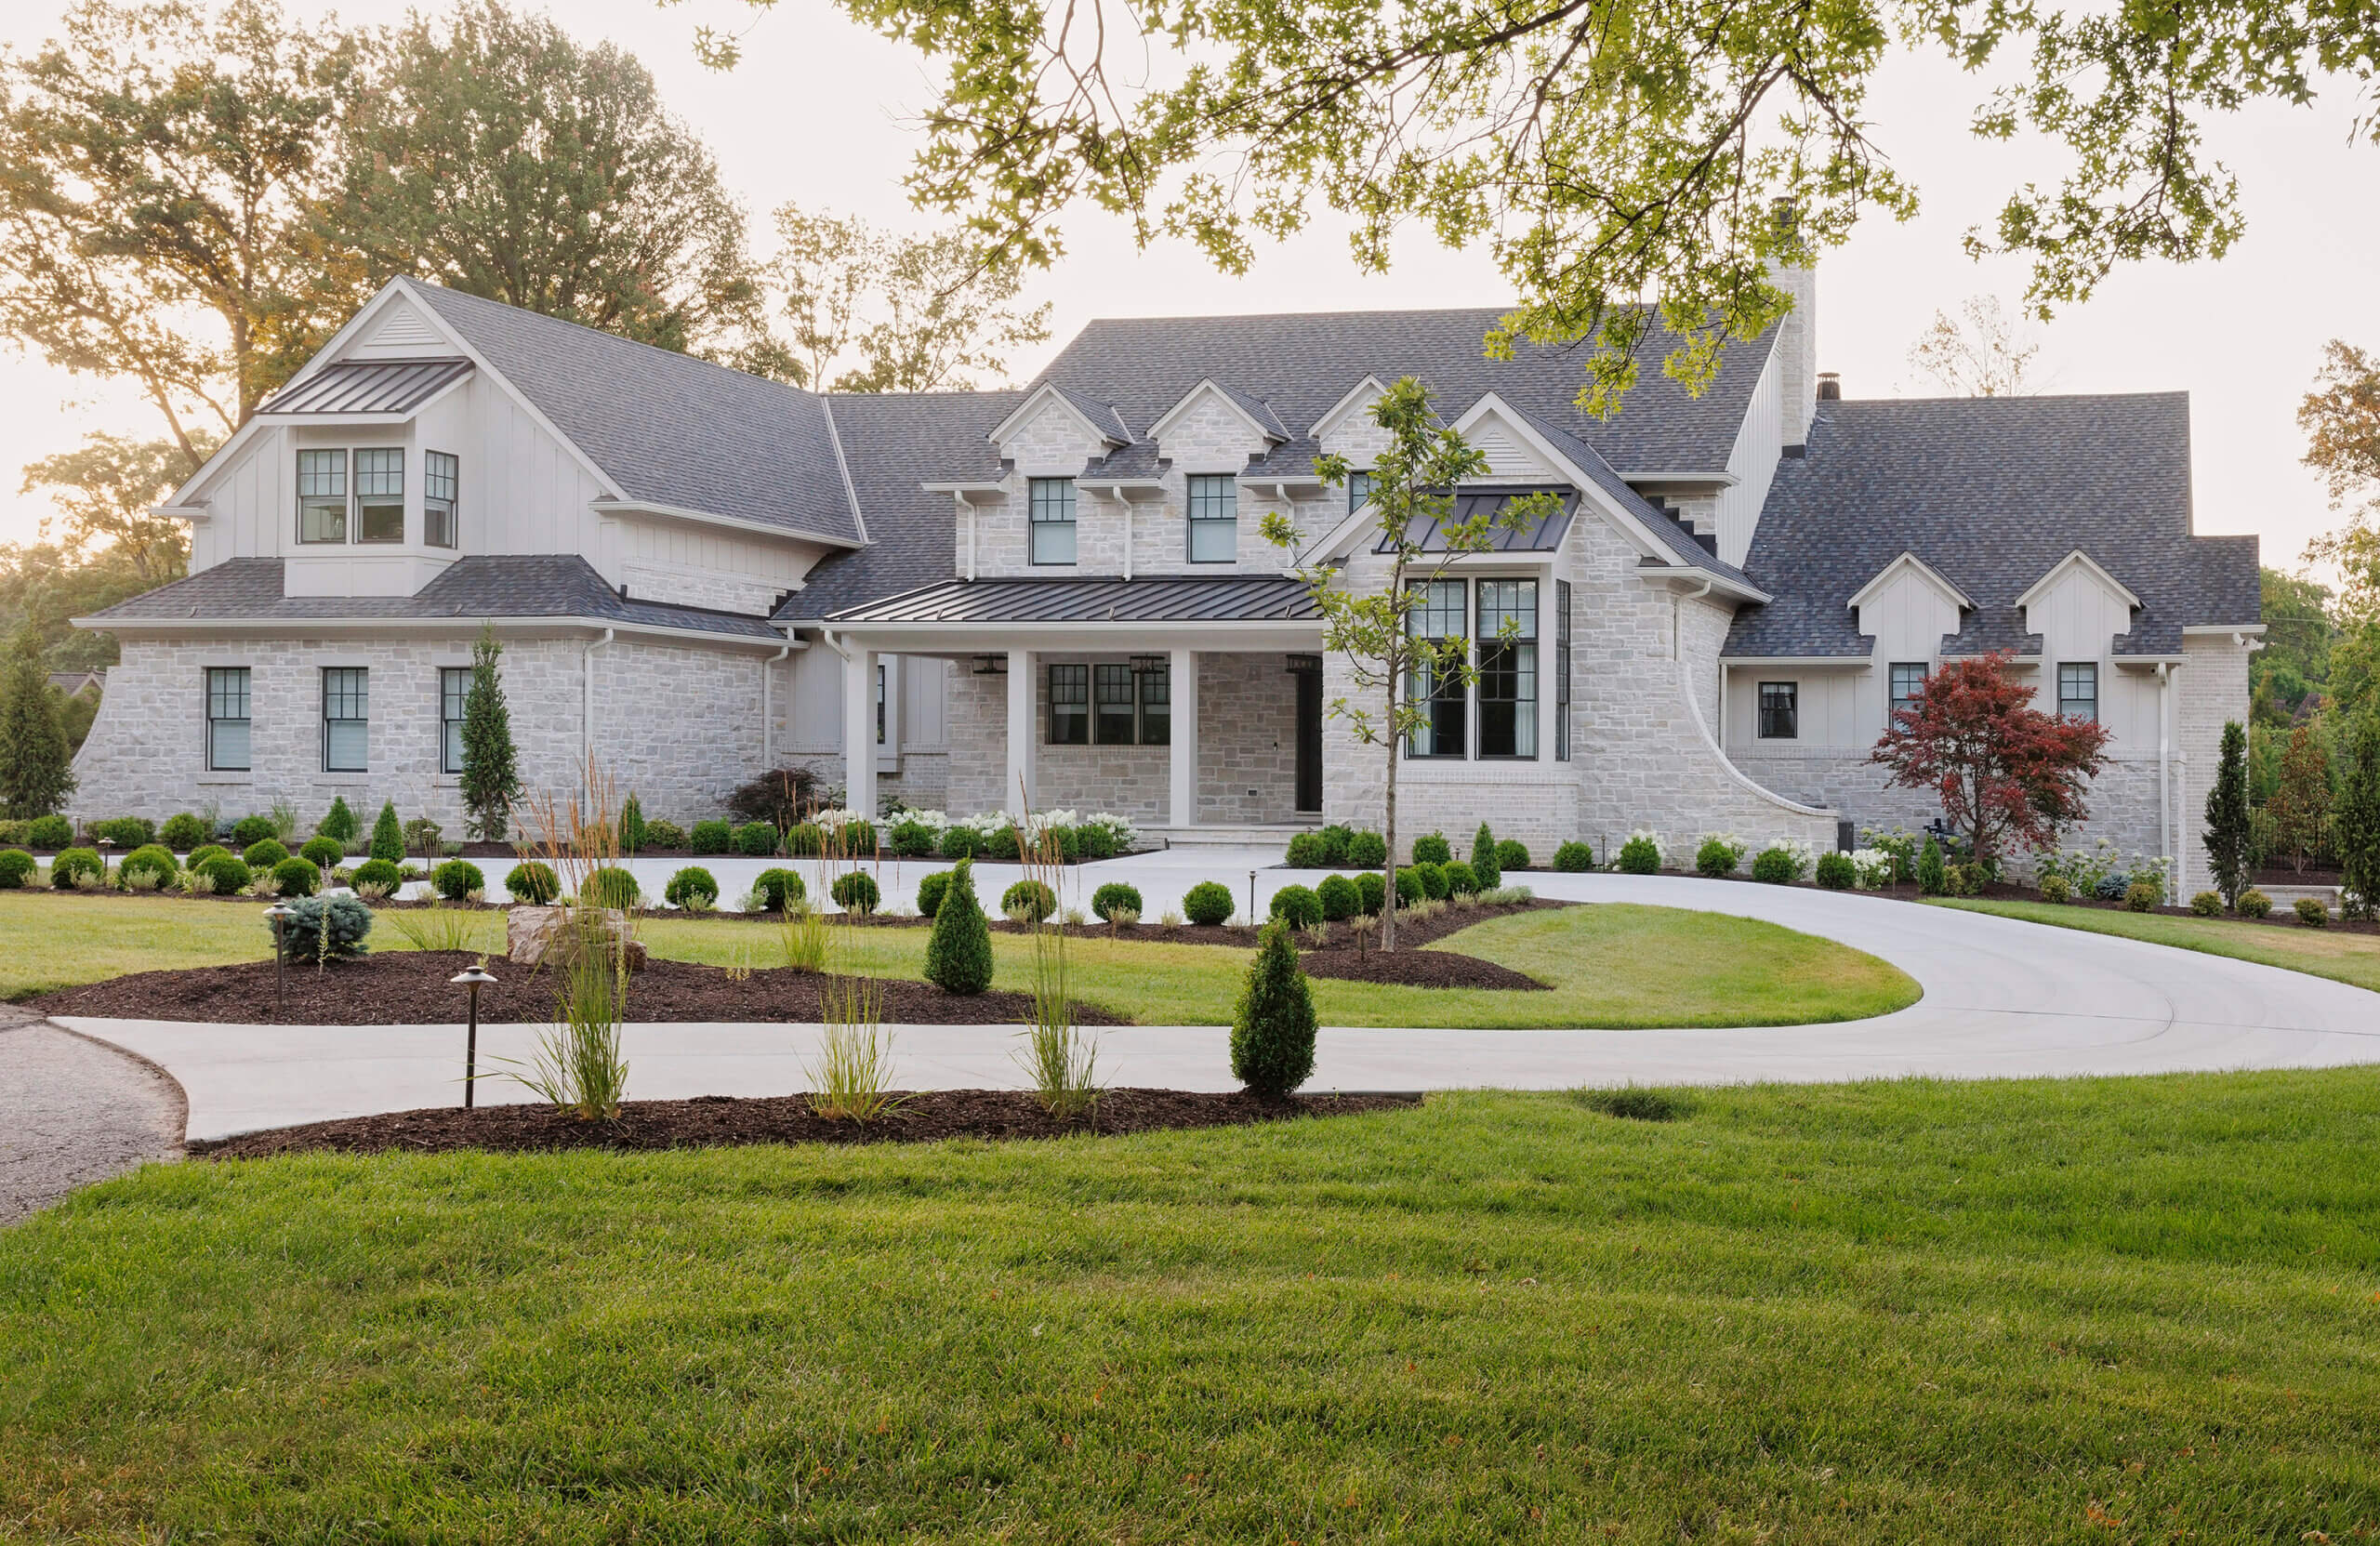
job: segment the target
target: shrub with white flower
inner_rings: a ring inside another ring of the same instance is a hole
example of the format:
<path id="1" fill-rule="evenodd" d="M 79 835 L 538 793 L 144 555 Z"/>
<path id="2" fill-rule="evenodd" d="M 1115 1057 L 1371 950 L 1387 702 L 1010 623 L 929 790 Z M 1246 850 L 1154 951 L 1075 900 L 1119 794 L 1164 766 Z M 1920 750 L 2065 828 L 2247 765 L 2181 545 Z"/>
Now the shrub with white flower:
<path id="1" fill-rule="evenodd" d="M 1670 855 L 1668 848 L 1659 833 L 1652 828 L 1640 827 L 1632 830 L 1623 840 L 1623 845 L 1640 840 L 1651 842 L 1663 868 L 1668 867 Z"/>
<path id="2" fill-rule="evenodd" d="M 1871 890 L 1882 889 L 1891 884 L 1896 875 L 1897 859 L 1893 852 L 1880 848 L 1870 847 L 1854 850 L 1849 856 L 1854 865 L 1856 884 L 1858 889 Z"/>
<path id="3" fill-rule="evenodd" d="M 1130 818 L 1117 813 L 1102 812 L 1093 813 L 1078 825 L 1102 827 L 1106 830 L 1113 841 L 1116 852 L 1119 853 L 1127 852 L 1138 845 L 1141 836 Z"/>

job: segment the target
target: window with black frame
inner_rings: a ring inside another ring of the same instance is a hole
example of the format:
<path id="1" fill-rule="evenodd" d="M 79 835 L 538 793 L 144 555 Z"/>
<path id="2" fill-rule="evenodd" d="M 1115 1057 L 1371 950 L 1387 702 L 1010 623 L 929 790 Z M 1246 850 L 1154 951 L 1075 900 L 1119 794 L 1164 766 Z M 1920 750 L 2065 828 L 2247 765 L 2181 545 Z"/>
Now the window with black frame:
<path id="1" fill-rule="evenodd" d="M 1481 579 L 1477 584 L 1479 756 L 1484 759 L 1534 759 L 1537 754 L 1537 690 L 1538 582 L 1533 579 Z"/>
<path id="2" fill-rule="evenodd" d="M 211 667 L 205 671 L 207 768 L 211 771 L 245 772 L 251 769 L 250 667 Z"/>
<path id="3" fill-rule="evenodd" d="M 364 667 L 332 667 L 322 672 L 323 737 L 323 769 L 328 773 L 360 773 L 368 771 L 368 673 Z"/>
<path id="4" fill-rule="evenodd" d="M 2096 722 L 2099 716 L 2097 667 L 2096 663 L 2061 663 L 2058 667 L 2058 712 L 2061 718 Z"/>
<path id="5" fill-rule="evenodd" d="M 1090 666 L 1051 664 L 1048 668 L 1049 720 L 1048 744 L 1061 746 L 1081 746 L 1090 744 Z"/>
<path id="6" fill-rule="evenodd" d="M 1571 588 L 1569 582 L 1558 579 L 1554 582 L 1556 650 L 1555 756 L 1557 760 L 1570 760 L 1570 736 L 1569 720 L 1572 697 L 1571 626 Z"/>
<path id="7" fill-rule="evenodd" d="M 1758 684 L 1758 736 L 1763 739 L 1795 739 L 1798 733 L 1798 683 L 1791 681 L 1763 681 Z"/>
<path id="8" fill-rule="evenodd" d="M 1461 674 L 1435 655 L 1415 661 L 1408 681 L 1408 700 L 1421 708 L 1421 720 L 1408 738 L 1408 755 L 1416 758 L 1463 758 L 1467 753 L 1467 690 Z M 1418 639 L 1462 641 L 1468 639 L 1466 584 L 1460 580 L 1436 580 L 1415 585 L 1420 601 L 1407 613 L 1408 632 Z"/>
<path id="9" fill-rule="evenodd" d="M 1170 666 L 1157 666 L 1138 671 L 1139 714 L 1139 743 L 1145 746 L 1170 746 Z"/>
<path id="10" fill-rule="evenodd" d="M 1029 561 L 1036 565 L 1070 565 L 1077 562 L 1076 486 L 1072 478 L 1035 478 L 1028 483 Z"/>
<path id="11" fill-rule="evenodd" d="M 1237 555 L 1236 480 L 1232 474 L 1202 475 L 1188 478 L 1188 518 L 1187 562 L 1201 563 L 1235 562 Z"/>
<path id="12" fill-rule="evenodd" d="M 1134 674 L 1130 665 L 1103 663 L 1092 667 L 1093 741 L 1101 745 L 1133 745 L 1136 727 Z"/>
<path id="13" fill-rule="evenodd" d="M 1896 714 L 1914 707 L 1928 681 L 1929 668 L 1927 663 L 1892 663 L 1889 668 L 1890 712 Z"/>
<path id="14" fill-rule="evenodd" d="M 464 770 L 464 728 L 473 673 L 469 667 L 443 667 L 440 672 L 442 773 L 457 775 Z"/>

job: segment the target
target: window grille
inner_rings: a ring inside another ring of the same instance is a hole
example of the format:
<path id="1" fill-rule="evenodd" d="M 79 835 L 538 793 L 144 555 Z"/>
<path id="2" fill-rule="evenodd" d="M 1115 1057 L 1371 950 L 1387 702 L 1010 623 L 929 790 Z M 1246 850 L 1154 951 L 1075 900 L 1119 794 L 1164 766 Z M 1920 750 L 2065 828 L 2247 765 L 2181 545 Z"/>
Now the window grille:
<path id="1" fill-rule="evenodd" d="M 1439 658 L 1418 660 L 1408 674 L 1408 700 L 1421 707 L 1424 716 L 1408 739 L 1408 756 L 1462 758 L 1467 750 L 1467 690 L 1460 673 Z M 1438 580 L 1417 586 L 1422 600 L 1408 613 L 1408 627 L 1413 636 L 1433 640 L 1467 639 L 1467 586 L 1461 580 Z"/>
<path id="2" fill-rule="evenodd" d="M 250 668 L 246 667 L 211 667 L 205 673 L 207 732 L 207 768 L 212 771 L 251 771 Z"/>
<path id="3" fill-rule="evenodd" d="M 1537 754 L 1537 686 L 1538 588 L 1535 579 L 1481 579 L 1477 585 L 1479 757 L 1533 759 Z"/>
<path id="4" fill-rule="evenodd" d="M 323 670 L 323 769 L 331 773 L 361 773 L 368 770 L 368 671 L 361 667 L 331 667 Z"/>
<path id="5" fill-rule="evenodd" d="M 1236 478 L 1227 475 L 1192 475 L 1188 480 L 1188 561 L 1192 562 L 1229 562 L 1236 561 Z"/>
<path id="6" fill-rule="evenodd" d="M 2096 663 L 2061 663 L 2058 667 L 2058 712 L 2061 717 L 2096 722 L 2099 716 L 2097 667 Z"/>
<path id="7" fill-rule="evenodd" d="M 456 510 L 459 496 L 459 460 L 455 455 L 432 451 L 425 454 L 425 540 L 426 545 L 451 548 L 458 546 L 458 527 Z"/>
<path id="8" fill-rule="evenodd" d="M 302 450 L 298 453 L 298 541 L 302 544 L 342 543 L 347 540 L 348 501 L 347 478 L 347 453 L 343 450 Z"/>
<path id="9" fill-rule="evenodd" d="M 403 471 L 404 454 L 402 448 L 367 448 L 354 452 L 356 492 L 357 541 L 367 543 L 402 543 L 404 538 Z"/>
<path id="10" fill-rule="evenodd" d="M 1077 562 L 1076 487 L 1071 478 L 1036 478 L 1028 483 L 1028 498 L 1030 561 L 1033 564 L 1069 565 Z"/>
<path id="11" fill-rule="evenodd" d="M 1090 667 L 1083 665 L 1052 665 L 1048 667 L 1048 685 L 1050 714 L 1049 742 L 1052 745 L 1075 746 L 1089 745 L 1089 716 Z"/>

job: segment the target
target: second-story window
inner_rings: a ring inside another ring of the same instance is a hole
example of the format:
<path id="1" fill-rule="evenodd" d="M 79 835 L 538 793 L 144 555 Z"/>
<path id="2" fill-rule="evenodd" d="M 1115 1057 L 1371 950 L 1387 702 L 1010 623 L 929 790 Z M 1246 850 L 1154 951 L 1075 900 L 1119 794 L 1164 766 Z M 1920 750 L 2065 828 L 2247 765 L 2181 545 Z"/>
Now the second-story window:
<path id="1" fill-rule="evenodd" d="M 404 540 L 403 452 L 402 448 L 370 448 L 355 451 L 356 512 L 357 540 L 365 543 L 401 543 Z"/>
<path id="2" fill-rule="evenodd" d="M 1929 667 L 1925 663 L 1892 663 L 1889 668 L 1890 712 L 1895 714 L 1913 707 L 1928 679 Z"/>
<path id="3" fill-rule="evenodd" d="M 323 766 L 325 773 L 361 773 L 368 770 L 368 670 L 361 667 L 330 667 L 322 671 Z"/>
<path id="4" fill-rule="evenodd" d="M 451 548 L 458 546 L 457 505 L 459 495 L 459 460 L 455 455 L 432 451 L 426 453 L 424 500 L 425 522 L 424 541 L 427 545 Z"/>
<path id="5" fill-rule="evenodd" d="M 1033 478 L 1028 484 L 1029 559 L 1033 564 L 1064 565 L 1077 562 L 1076 489 L 1072 478 Z"/>
<path id="6" fill-rule="evenodd" d="M 2096 663 L 2061 663 L 2058 667 L 2058 714 L 2064 718 L 2096 722 L 2099 718 L 2097 667 Z"/>
<path id="7" fill-rule="evenodd" d="M 1349 472 L 1346 484 L 1348 502 L 1348 510 L 1351 515 L 1369 502 L 1372 490 L 1372 473 L 1367 469 Z"/>
<path id="8" fill-rule="evenodd" d="M 1188 529 L 1187 558 L 1190 562 L 1231 562 L 1236 560 L 1237 536 L 1236 495 L 1237 479 L 1232 474 L 1192 476 L 1188 480 Z"/>
<path id="9" fill-rule="evenodd" d="M 302 544 L 344 543 L 348 537 L 347 451 L 341 450 L 302 450 L 298 453 L 298 541 Z"/>

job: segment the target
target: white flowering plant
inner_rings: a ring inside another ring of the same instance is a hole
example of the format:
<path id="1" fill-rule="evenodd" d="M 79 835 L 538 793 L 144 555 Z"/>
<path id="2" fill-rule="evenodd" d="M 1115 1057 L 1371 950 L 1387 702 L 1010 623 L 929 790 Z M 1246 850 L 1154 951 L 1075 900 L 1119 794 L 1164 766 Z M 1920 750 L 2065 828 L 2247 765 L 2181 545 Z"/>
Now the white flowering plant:
<path id="1" fill-rule="evenodd" d="M 1898 858 L 1894 852 L 1878 847 L 1865 847 L 1852 851 L 1849 856 L 1853 864 L 1857 888 L 1863 890 L 1878 890 L 1891 885 L 1897 875 Z"/>

